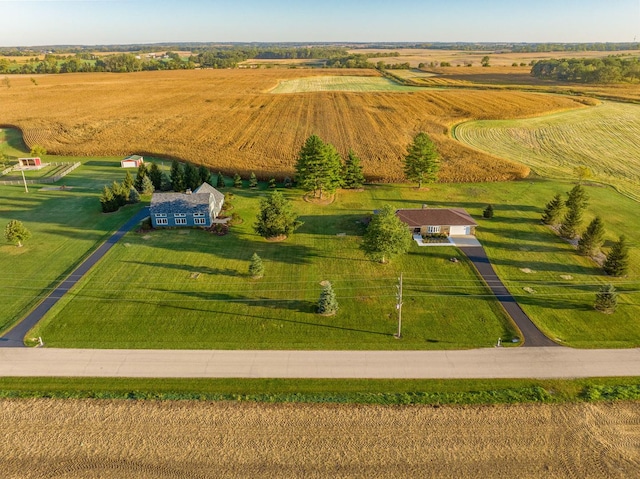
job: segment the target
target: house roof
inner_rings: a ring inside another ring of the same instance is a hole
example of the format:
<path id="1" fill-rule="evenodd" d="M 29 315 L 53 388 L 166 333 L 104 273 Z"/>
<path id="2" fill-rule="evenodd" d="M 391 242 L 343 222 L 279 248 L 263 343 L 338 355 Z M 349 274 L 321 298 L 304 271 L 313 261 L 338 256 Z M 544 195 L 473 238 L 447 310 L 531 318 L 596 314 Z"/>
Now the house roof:
<path id="1" fill-rule="evenodd" d="M 153 193 L 150 205 L 150 210 L 152 214 L 161 213 L 171 214 L 176 213 L 186 213 L 201 212 L 204 206 L 207 210 L 213 199 L 212 193 L 195 193 L 191 194 L 179 193 Z"/>
<path id="2" fill-rule="evenodd" d="M 139 155 L 131 155 L 121 160 L 124 161 L 135 161 L 143 159 L 143 157 Z"/>
<path id="3" fill-rule="evenodd" d="M 410 227 L 433 226 L 477 226 L 477 224 L 469 214 L 464 209 L 458 208 L 418 208 L 416 209 L 400 209 L 395 212 L 398 218 Z"/>
<path id="4" fill-rule="evenodd" d="M 224 199 L 224 195 L 212 186 L 206 182 L 195 189 L 194 194 L 208 193 L 212 194 L 217 202 L 222 202 Z"/>

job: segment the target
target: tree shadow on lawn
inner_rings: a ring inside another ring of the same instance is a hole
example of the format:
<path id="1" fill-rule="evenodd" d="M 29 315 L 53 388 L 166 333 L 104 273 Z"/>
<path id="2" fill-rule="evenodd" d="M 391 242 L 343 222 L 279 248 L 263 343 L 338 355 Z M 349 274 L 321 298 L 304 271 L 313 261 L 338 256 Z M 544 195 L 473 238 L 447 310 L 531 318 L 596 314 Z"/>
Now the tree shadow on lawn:
<path id="1" fill-rule="evenodd" d="M 330 236 L 339 234 L 343 234 L 351 236 L 362 236 L 366 230 L 365 222 L 368 214 L 336 214 L 334 215 L 310 215 L 300 216 L 298 219 L 303 222 L 302 226 L 296 230 L 296 234 L 306 234 Z"/>
<path id="2" fill-rule="evenodd" d="M 575 264 L 557 263 L 553 263 L 541 261 L 528 261 L 525 259 L 521 260 L 501 259 L 491 258 L 490 263 L 495 266 L 506 266 L 521 269 L 527 268 L 537 272 L 551 272 L 563 274 L 594 276 L 602 276 L 602 270 L 596 266 L 583 266 Z M 532 275 L 532 280 L 535 280 L 535 275 Z"/>
<path id="3" fill-rule="evenodd" d="M 198 274 L 214 275 L 237 276 L 248 276 L 236 270 L 228 268 L 213 268 L 206 266 L 199 265 L 199 266 L 194 265 L 170 263 L 132 261 L 126 260 L 122 263 L 134 264 L 144 266 L 148 266 L 163 269 L 168 269 L 181 270 L 189 274 L 197 273 Z"/>
<path id="4" fill-rule="evenodd" d="M 199 292 L 179 292 L 179 294 L 200 299 L 209 300 L 238 303 L 248 306 L 257 306 L 274 310 L 280 310 L 284 309 L 296 312 L 316 315 L 317 305 L 314 301 L 276 299 L 260 297 L 252 298 L 240 295 L 218 294 L 211 294 Z M 204 309 L 200 308 L 178 306 L 171 304 L 162 306 L 167 307 L 197 311 L 202 311 L 207 313 L 261 319 L 265 320 L 278 321 L 307 326 L 348 331 L 369 334 L 387 336 L 393 336 L 390 333 L 370 330 L 366 330 L 307 321 L 296 320 L 279 317 L 273 317 L 261 315 L 254 315 L 242 313 L 235 313 L 223 310 Z"/>
<path id="5" fill-rule="evenodd" d="M 566 300 L 557 297 L 551 298 L 547 295 L 541 294 L 537 296 L 534 294 L 518 293 L 516 298 L 518 305 L 524 305 L 535 306 L 545 310 L 574 310 L 578 312 L 588 312 L 594 310 L 593 305 L 588 303 L 576 304 L 575 297 L 571 297 Z M 595 292 L 593 292 L 593 298 L 589 298 L 595 303 Z M 588 298 L 586 294 L 584 298 Z"/>

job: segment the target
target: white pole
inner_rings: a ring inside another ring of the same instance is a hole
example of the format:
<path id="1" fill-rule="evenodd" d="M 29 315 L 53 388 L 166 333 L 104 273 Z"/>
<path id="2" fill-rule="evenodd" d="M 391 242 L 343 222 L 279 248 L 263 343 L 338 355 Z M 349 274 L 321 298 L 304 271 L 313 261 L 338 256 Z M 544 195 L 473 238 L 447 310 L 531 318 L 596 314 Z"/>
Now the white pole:
<path id="1" fill-rule="evenodd" d="M 24 174 L 24 170 L 21 170 L 22 175 L 25 189 L 25 192 L 28 193 L 28 189 L 25 176 Z"/>
<path id="2" fill-rule="evenodd" d="M 402 289 L 403 285 L 402 276 L 401 272 L 399 279 L 399 285 L 397 286 L 398 290 L 397 297 L 398 322 L 398 330 L 396 335 L 394 335 L 396 339 L 400 339 L 402 337 L 401 333 L 402 325 L 402 293 L 403 295 Z"/>

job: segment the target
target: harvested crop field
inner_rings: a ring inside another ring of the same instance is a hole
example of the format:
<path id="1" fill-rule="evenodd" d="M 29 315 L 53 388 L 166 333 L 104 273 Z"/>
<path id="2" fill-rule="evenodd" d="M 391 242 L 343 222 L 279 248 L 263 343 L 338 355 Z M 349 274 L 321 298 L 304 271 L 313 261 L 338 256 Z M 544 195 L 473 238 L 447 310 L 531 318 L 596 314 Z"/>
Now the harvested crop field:
<path id="1" fill-rule="evenodd" d="M 289 404 L 67 400 L 3 400 L 0 404 L 0 416 L 5 440 L 0 443 L 0 460 L 5 478 L 116 478 L 347 477 L 566 478 L 626 478 L 640 475 L 640 404 L 635 402 L 551 405 L 520 405 L 465 407 L 322 405 Z"/>
<path id="2" fill-rule="evenodd" d="M 50 153 L 79 156 L 111 156 L 135 153 L 178 158 L 231 174 L 237 171 L 245 176 L 253 170 L 260 177 L 291 175 L 298 151 L 307 137 L 314 133 L 334 144 L 344 156 L 352 147 L 362 160 L 366 176 L 373 181 L 397 181 L 404 179 L 402 162 L 407 146 L 417 132 L 423 130 L 431 134 L 444 158 L 440 176 L 442 181 L 492 181 L 519 178 L 528 174 L 528 167 L 474 150 L 450 138 L 447 133 L 451 125 L 465 120 L 522 118 L 585 106 L 571 98 L 514 91 L 438 90 L 371 92 L 340 91 L 296 93 L 281 95 L 270 93 L 281 81 L 322 76 L 361 76 L 366 80 L 381 77 L 373 70 L 336 70 L 238 69 L 155 72 L 40 75 L 36 86 L 26 77 L 12 76 L 11 88 L 0 89 L 0 102 L 3 106 L 0 124 L 20 126 L 28 146 L 43 145 Z"/>
<path id="3" fill-rule="evenodd" d="M 420 91 L 421 87 L 407 87 L 387 78 L 370 76 L 365 77 L 361 76 L 311 76 L 303 78 L 287 80 L 278 83 L 280 84 L 270 92 L 275 94 L 327 91 L 368 92 L 393 91 Z"/>

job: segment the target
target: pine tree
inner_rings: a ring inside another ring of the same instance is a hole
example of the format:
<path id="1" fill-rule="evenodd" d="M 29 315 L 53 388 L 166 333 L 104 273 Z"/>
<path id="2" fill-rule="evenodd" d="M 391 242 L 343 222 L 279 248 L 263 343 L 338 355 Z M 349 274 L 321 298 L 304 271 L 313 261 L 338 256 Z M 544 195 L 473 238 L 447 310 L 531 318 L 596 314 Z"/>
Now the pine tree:
<path id="1" fill-rule="evenodd" d="M 233 186 L 236 188 L 242 188 L 242 181 L 241 176 L 237 173 L 235 173 L 233 179 Z"/>
<path id="2" fill-rule="evenodd" d="M 187 162 L 184 166 L 184 175 L 185 187 L 193 191 L 201 185 L 200 176 L 198 169 L 193 166 L 192 164 Z"/>
<path id="3" fill-rule="evenodd" d="M 129 204 L 134 204 L 140 202 L 140 195 L 137 190 L 133 187 L 131 187 L 129 192 L 128 201 Z M 147 179 L 149 178 L 145 176 L 146 180 Z M 149 179 L 149 184 L 151 184 L 150 181 Z"/>
<path id="4" fill-rule="evenodd" d="M 568 193 L 568 198 L 565 204 L 568 209 L 566 213 L 560 228 L 560 235 L 565 238 L 572 239 L 576 236 L 580 227 L 584 210 L 588 204 L 588 197 L 583 187 L 578 184 Z"/>
<path id="5" fill-rule="evenodd" d="M 595 217 L 588 226 L 586 230 L 578 242 L 578 251 L 582 254 L 589 256 L 597 254 L 604 241 L 604 225 L 600 217 Z"/>
<path id="6" fill-rule="evenodd" d="M 143 179 L 141 193 L 145 195 L 149 195 L 153 193 L 155 189 L 153 183 L 150 178 L 149 176 L 145 175 Z"/>
<path id="7" fill-rule="evenodd" d="M 276 179 L 273 177 L 271 177 L 268 182 L 268 187 L 272 189 L 274 189 L 277 187 L 276 183 Z"/>
<path id="8" fill-rule="evenodd" d="M 134 185 L 134 180 L 129 171 L 127 170 L 125 174 L 125 177 L 123 181 L 123 185 L 128 189 L 131 189 Z"/>
<path id="9" fill-rule="evenodd" d="M 609 275 L 618 277 L 619 276 L 623 276 L 627 273 L 629 265 L 629 251 L 625 236 L 623 235 L 619 237 L 619 241 L 613 245 L 603 265 L 604 271 Z"/>
<path id="10" fill-rule="evenodd" d="M 217 176 L 216 187 L 216 188 L 220 189 L 225 187 L 226 185 L 224 179 L 224 178 L 221 172 L 218 172 Z"/>
<path id="11" fill-rule="evenodd" d="M 617 296 L 618 294 L 615 288 L 612 284 L 607 284 L 602 286 L 598 293 L 596 293 L 596 298 L 594 306 L 595 309 L 602 312 L 606 314 L 610 314 L 614 313 L 617 306 Z"/>
<path id="12" fill-rule="evenodd" d="M 483 211 L 483 218 L 490 219 L 494 217 L 494 210 L 492 205 L 490 203 Z"/>
<path id="13" fill-rule="evenodd" d="M 200 165 L 198 170 L 199 178 L 199 186 L 204 183 L 209 183 L 211 175 L 211 173 L 207 168 L 206 166 L 202 165 Z"/>
<path id="14" fill-rule="evenodd" d="M 162 190 L 162 184 L 163 174 L 159 167 L 156 163 L 150 163 L 148 171 L 148 175 L 153 184 L 155 190 L 158 191 Z"/>
<path id="15" fill-rule="evenodd" d="M 339 308 L 335 293 L 330 282 L 326 281 L 324 283 L 322 292 L 321 292 L 318 304 L 317 312 L 322 315 L 328 316 L 336 314 Z"/>
<path id="16" fill-rule="evenodd" d="M 563 208 L 564 208 L 564 203 L 562 199 L 560 194 L 556 194 L 550 202 L 546 206 L 541 220 L 544 224 L 551 225 L 555 225 L 559 223 Z"/>
<path id="17" fill-rule="evenodd" d="M 249 273 L 252 278 L 257 279 L 262 278 L 264 274 L 264 265 L 260 257 L 254 252 L 251 258 L 251 261 L 249 267 Z"/>
<path id="18" fill-rule="evenodd" d="M 145 164 L 140 164 L 137 170 L 136 178 L 135 179 L 133 183 L 133 185 L 136 189 L 137 191 L 141 192 L 142 190 L 142 185 L 144 177 L 147 176 L 147 172 Z M 131 185 L 127 186 L 125 183 L 126 190 L 129 191 Z"/>
<path id="19" fill-rule="evenodd" d="M 100 198 L 101 208 L 104 213 L 109 213 L 117 210 L 118 206 L 116 201 L 112 190 L 110 186 L 105 185 L 102 193 Z"/>
<path id="20" fill-rule="evenodd" d="M 302 223 L 297 220 L 297 215 L 292 211 L 289 203 L 283 195 L 279 191 L 275 191 L 261 200 L 260 207 L 260 212 L 254 225 L 254 229 L 257 234 L 266 238 L 286 237 L 294 232 Z"/>
<path id="21" fill-rule="evenodd" d="M 172 185 L 172 189 L 177 192 L 184 191 L 186 187 L 184 172 L 182 165 L 176 160 L 174 160 L 171 165 L 170 176 Z"/>
<path id="22" fill-rule="evenodd" d="M 23 247 L 22 242 L 30 238 L 31 234 L 21 221 L 16 220 L 12 220 L 5 226 L 5 237 L 8 242 L 15 243 L 19 247 Z"/>
<path id="23" fill-rule="evenodd" d="M 116 210 L 122 206 L 126 205 L 128 201 L 129 197 L 129 190 L 125 189 L 121 183 L 114 181 L 111 186 L 111 190 L 113 194 L 115 202 L 117 206 Z"/>
<path id="24" fill-rule="evenodd" d="M 581 210 L 583 210 L 587 207 L 589 198 L 587 194 L 582 185 L 578 184 L 568 193 L 568 198 L 566 202 L 566 206 L 570 209 L 576 207 Z"/>
<path id="25" fill-rule="evenodd" d="M 251 172 L 249 180 L 249 187 L 252 188 L 257 188 L 258 184 L 258 181 L 256 176 L 254 172 Z"/>
<path id="26" fill-rule="evenodd" d="M 297 184 L 307 192 L 313 192 L 314 197 L 318 197 L 323 198 L 324 192 L 332 192 L 341 186 L 342 180 L 341 176 L 342 168 L 340 156 L 334 146 L 330 144 L 326 144 L 316 135 L 312 135 L 306 141 L 299 153 L 296 165 L 296 178 Z"/>
<path id="27" fill-rule="evenodd" d="M 435 145 L 425 132 L 420 132 L 415 136 L 413 141 L 409 146 L 407 155 L 405 157 L 405 177 L 409 180 L 418 182 L 418 188 L 422 187 L 422 182 L 435 182 L 438 176 L 437 175 L 439 168 L 440 157 Z"/>
<path id="28" fill-rule="evenodd" d="M 288 176 L 287 176 L 284 178 L 283 185 L 285 188 L 291 188 L 292 186 L 292 181 L 290 177 Z"/>
<path id="29" fill-rule="evenodd" d="M 374 215 L 366 230 L 361 247 L 367 256 L 374 260 L 385 263 L 391 258 L 396 255 L 406 253 L 410 247 L 411 241 L 411 234 L 406 224 L 401 221 L 397 216 L 394 209 L 389 205 L 385 205 L 378 213 Z"/>
<path id="30" fill-rule="evenodd" d="M 362 167 L 359 159 L 352 150 L 350 150 L 344 166 L 343 175 L 343 187 L 349 189 L 358 189 L 362 187 L 365 180 Z"/>

